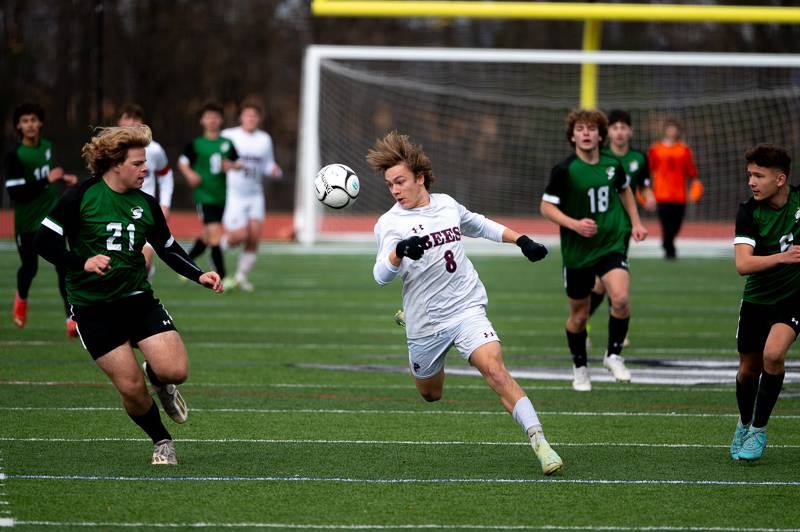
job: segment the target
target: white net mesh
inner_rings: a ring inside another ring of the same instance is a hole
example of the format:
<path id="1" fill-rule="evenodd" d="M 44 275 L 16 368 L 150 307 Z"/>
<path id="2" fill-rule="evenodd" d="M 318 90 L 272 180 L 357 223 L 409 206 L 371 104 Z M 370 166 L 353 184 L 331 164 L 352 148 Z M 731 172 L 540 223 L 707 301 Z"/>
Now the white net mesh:
<path id="1" fill-rule="evenodd" d="M 372 221 L 394 203 L 379 177 L 366 166 L 365 154 L 377 138 L 393 128 L 410 135 L 414 141 L 422 144 L 433 162 L 436 179 L 432 190 L 451 194 L 472 210 L 491 216 L 537 217 L 541 197 L 552 167 L 571 152 L 566 139 L 564 120 L 568 111 L 579 103 L 581 65 L 574 64 L 400 60 L 349 60 L 325 58 L 320 62 L 319 109 L 319 163 L 343 162 L 356 170 L 363 185 L 358 203 L 341 212 L 322 210 L 321 232 L 371 231 L 371 224 L 353 222 L 357 215 Z M 600 109 L 623 108 L 632 114 L 635 129 L 633 145 L 643 151 L 660 136 L 663 120 L 670 115 L 684 123 L 684 139 L 694 151 L 699 174 L 705 185 L 704 199 L 688 209 L 687 220 L 732 223 L 739 203 L 748 197 L 744 173 L 743 151 L 761 141 L 784 145 L 794 154 L 800 141 L 800 68 L 782 67 L 691 66 L 603 64 L 598 67 L 598 100 Z"/>

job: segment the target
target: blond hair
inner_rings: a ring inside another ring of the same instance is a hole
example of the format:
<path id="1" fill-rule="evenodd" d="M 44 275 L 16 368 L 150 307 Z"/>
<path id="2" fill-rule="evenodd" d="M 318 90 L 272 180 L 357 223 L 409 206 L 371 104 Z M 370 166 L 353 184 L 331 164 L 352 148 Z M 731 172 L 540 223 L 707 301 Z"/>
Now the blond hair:
<path id="1" fill-rule="evenodd" d="M 150 128 L 144 125 L 97 128 L 96 133 L 89 142 L 84 145 L 81 151 L 82 156 L 91 174 L 95 176 L 102 176 L 112 167 L 125 161 L 128 155 L 128 150 L 134 148 L 145 148 L 152 140 L 152 134 Z"/>
<path id="2" fill-rule="evenodd" d="M 371 168 L 377 172 L 383 172 L 403 162 L 411 171 L 415 177 L 422 174 L 424 178 L 424 187 L 430 191 L 430 186 L 434 179 L 431 161 L 423 150 L 421 145 L 412 143 L 408 135 L 401 134 L 393 130 L 382 138 L 377 140 L 373 148 L 369 150 L 366 159 Z"/>

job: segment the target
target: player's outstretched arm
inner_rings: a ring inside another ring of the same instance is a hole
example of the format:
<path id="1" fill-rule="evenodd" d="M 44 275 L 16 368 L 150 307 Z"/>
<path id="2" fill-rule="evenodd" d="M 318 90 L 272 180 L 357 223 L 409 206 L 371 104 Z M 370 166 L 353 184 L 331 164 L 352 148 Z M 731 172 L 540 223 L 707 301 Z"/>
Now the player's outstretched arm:
<path id="1" fill-rule="evenodd" d="M 209 271 L 204 273 L 199 277 L 198 282 L 202 285 L 210 289 L 216 293 L 224 293 L 224 288 L 218 273 L 213 271 Z"/>
<path id="2" fill-rule="evenodd" d="M 515 243 L 521 250 L 524 256 L 532 262 L 536 262 L 546 257 L 548 253 L 547 248 L 542 244 L 536 242 L 526 235 L 522 235 L 507 227 L 503 230 L 502 239 L 503 243 Z"/>

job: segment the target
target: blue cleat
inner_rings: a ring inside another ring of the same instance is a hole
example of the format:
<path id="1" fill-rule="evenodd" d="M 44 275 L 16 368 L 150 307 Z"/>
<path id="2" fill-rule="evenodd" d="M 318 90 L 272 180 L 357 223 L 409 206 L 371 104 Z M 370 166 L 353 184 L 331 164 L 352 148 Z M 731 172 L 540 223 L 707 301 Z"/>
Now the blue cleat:
<path id="1" fill-rule="evenodd" d="M 739 460 L 739 454 L 748 433 L 749 425 L 743 425 L 740 419 L 737 423 L 730 449 L 730 455 L 733 460 Z"/>
<path id="2" fill-rule="evenodd" d="M 748 432 L 738 454 L 739 460 L 754 461 L 760 459 L 766 446 L 766 431 L 765 427 L 761 428 L 757 428 L 751 427 Z"/>

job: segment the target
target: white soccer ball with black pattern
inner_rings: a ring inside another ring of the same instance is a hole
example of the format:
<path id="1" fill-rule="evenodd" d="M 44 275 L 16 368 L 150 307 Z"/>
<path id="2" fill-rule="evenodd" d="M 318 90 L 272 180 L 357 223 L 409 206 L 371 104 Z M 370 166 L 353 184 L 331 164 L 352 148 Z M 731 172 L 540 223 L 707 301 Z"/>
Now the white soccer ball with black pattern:
<path id="1" fill-rule="evenodd" d="M 318 200 L 327 206 L 336 209 L 341 209 L 346 207 L 355 202 L 358 197 L 360 190 L 360 185 L 358 177 L 352 169 L 344 164 L 334 163 L 326 166 L 319 170 L 314 181 L 315 192 Z"/>

